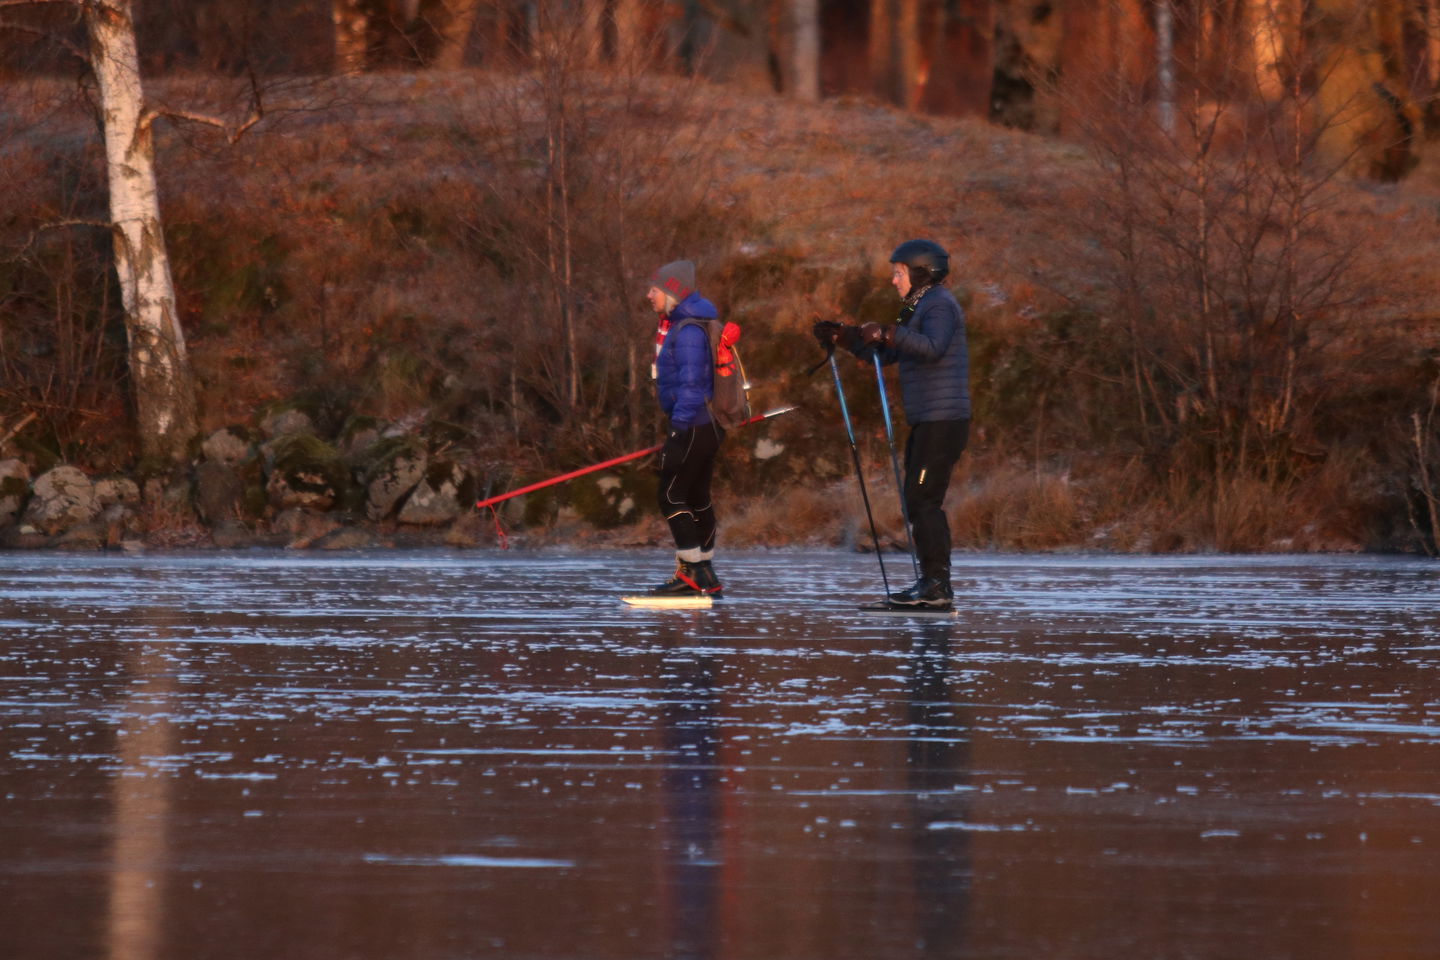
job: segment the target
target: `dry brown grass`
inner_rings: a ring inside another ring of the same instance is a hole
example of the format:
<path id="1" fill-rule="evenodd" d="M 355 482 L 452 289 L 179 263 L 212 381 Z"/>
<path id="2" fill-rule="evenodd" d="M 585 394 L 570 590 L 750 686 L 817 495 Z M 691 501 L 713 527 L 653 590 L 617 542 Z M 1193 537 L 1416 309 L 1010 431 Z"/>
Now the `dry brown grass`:
<path id="1" fill-rule="evenodd" d="M 1377 468 L 1356 427 L 1316 424 L 1324 461 L 1270 481 L 1240 472 L 1201 484 L 1183 462 L 1166 471 L 1166 449 L 1147 445 L 1105 370 L 1107 316 L 1069 323 L 1092 309 L 1104 280 L 1081 251 L 1090 239 L 1075 216 L 1096 166 L 1073 144 L 989 126 L 977 120 L 920 117 L 858 97 L 806 105 L 702 83 L 687 89 L 688 121 L 671 123 L 669 79 L 650 79 L 636 87 L 641 106 L 657 114 L 635 123 L 659 170 L 667 151 L 691 151 L 701 141 L 715 146 L 703 220 L 686 236 L 696 249 L 643 249 L 628 260 L 629 274 L 591 287 L 585 305 L 611 343 L 646 342 L 653 318 L 637 304 L 644 278 L 657 262 L 684 253 L 700 257 L 701 289 L 745 323 L 752 378 L 763 383 L 767 405 L 805 398 L 828 415 L 834 400 L 823 385 L 797 376 L 817 356 L 806 332 L 814 314 L 840 308 L 893 311 L 884 261 L 898 240 L 931 235 L 953 251 L 955 290 L 969 310 L 977 430 L 948 500 L 957 549 L 1019 550 L 1213 550 L 1343 549 L 1374 542 L 1375 514 L 1398 509 L 1375 494 Z M 535 400 L 515 440 L 504 352 L 536 322 L 515 274 L 498 269 L 467 218 L 494 188 L 478 179 L 465 125 L 509 78 L 477 71 L 332 79 L 306 93 L 318 105 L 227 147 L 161 126 L 162 173 L 167 219 L 207 427 L 250 420 L 266 405 L 319 385 L 361 413 L 386 418 L 442 407 L 489 445 L 495 461 L 560 472 L 594 452 L 650 442 L 656 424 L 647 385 L 625 399 L 617 384 L 575 416 Z M 1440 158 L 1429 158 L 1399 186 L 1342 185 L 1326 215 L 1335 229 L 1365 239 L 1365 269 L 1386 292 L 1337 315 L 1325 362 L 1335 374 L 1324 390 L 1367 378 L 1364 417 L 1379 423 L 1411 401 L 1357 331 L 1406 329 L 1385 359 L 1440 342 L 1440 233 L 1432 228 L 1440 191 Z M 845 462 L 834 426 L 785 430 L 796 477 L 762 490 L 717 490 L 726 545 L 870 542 L 854 479 L 814 465 Z M 24 135 L 83 156 L 84 183 L 97 184 L 92 118 L 53 91 L 25 109 L 40 125 Z M 866 469 L 887 546 L 904 542 L 887 462 Z M 873 426 L 873 382 L 847 367 L 858 418 Z M 610 539 L 663 544 L 666 533 L 650 519 Z M 157 84 L 157 94 L 177 103 L 200 92 L 189 80 Z"/>

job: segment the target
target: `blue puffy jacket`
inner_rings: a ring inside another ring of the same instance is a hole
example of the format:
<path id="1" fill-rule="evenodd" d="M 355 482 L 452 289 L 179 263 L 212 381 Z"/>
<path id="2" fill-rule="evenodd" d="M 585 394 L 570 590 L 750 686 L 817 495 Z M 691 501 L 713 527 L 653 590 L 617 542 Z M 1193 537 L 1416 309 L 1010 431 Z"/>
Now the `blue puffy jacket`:
<path id="1" fill-rule="evenodd" d="M 968 381 L 968 348 L 963 310 L 949 290 L 937 284 L 922 295 L 912 316 L 896 327 L 894 345 L 881 353 L 882 363 L 898 363 L 901 394 L 906 419 L 909 424 L 971 418 L 971 406 Z"/>
<path id="2" fill-rule="evenodd" d="M 689 319 L 705 320 L 718 318 L 718 312 L 714 305 L 696 293 L 691 293 L 670 313 L 670 330 L 656 359 L 657 388 L 660 405 L 670 421 L 671 428 L 679 430 L 711 422 L 706 403 L 713 395 L 714 364 L 707 332 L 703 325 L 695 324 L 682 325 Z"/>

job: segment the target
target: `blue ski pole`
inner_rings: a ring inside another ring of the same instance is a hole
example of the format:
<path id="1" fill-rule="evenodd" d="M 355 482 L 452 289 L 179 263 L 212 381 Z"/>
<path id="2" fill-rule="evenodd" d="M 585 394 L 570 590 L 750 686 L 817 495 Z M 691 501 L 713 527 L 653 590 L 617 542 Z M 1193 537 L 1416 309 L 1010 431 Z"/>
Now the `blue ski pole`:
<path id="1" fill-rule="evenodd" d="M 906 535 L 907 546 L 912 560 L 912 568 L 917 579 L 921 576 L 912 535 L 901 470 L 899 462 L 885 383 L 880 351 L 876 349 L 872 353 L 877 376 L 877 382 L 886 432 Z"/>
<path id="2" fill-rule="evenodd" d="M 833 376 L 842 415 L 847 433 L 861 493 L 871 531 L 886 597 L 889 598 L 890 590 L 883 561 L 882 550 L 869 499 L 858 449 L 835 356 L 832 344 L 827 356 Z"/>

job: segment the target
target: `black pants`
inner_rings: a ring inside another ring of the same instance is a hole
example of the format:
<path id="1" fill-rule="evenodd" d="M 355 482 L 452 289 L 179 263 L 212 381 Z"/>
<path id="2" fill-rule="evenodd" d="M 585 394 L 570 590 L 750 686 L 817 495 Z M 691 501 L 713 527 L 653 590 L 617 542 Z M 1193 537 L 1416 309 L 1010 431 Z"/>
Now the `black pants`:
<path id="1" fill-rule="evenodd" d="M 660 453 L 658 498 L 660 509 L 670 528 L 677 552 L 684 559 L 694 561 L 714 549 L 717 524 L 710 491 L 715 462 L 725 431 L 711 423 L 674 432 L 666 441 Z"/>
<path id="2" fill-rule="evenodd" d="M 949 583 L 951 536 L 943 504 L 955 465 L 968 443 L 969 419 L 962 420 L 920 422 L 912 427 L 906 443 L 905 460 L 904 497 L 922 576 L 931 577 Z"/>

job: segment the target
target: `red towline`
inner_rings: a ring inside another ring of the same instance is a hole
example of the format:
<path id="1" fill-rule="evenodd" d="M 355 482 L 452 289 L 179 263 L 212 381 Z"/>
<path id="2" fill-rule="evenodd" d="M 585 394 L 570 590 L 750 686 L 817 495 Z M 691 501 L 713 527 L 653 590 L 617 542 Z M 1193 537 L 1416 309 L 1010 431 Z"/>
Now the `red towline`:
<path id="1" fill-rule="evenodd" d="M 659 451 L 664 447 L 662 443 L 550 478 L 492 497 L 478 501 L 475 505 L 476 509 L 483 509 L 512 498 L 584 475 L 618 465 Z M 768 411 L 752 417 L 741 424 L 743 426 L 770 419 L 797 409 L 794 405 Z"/>

